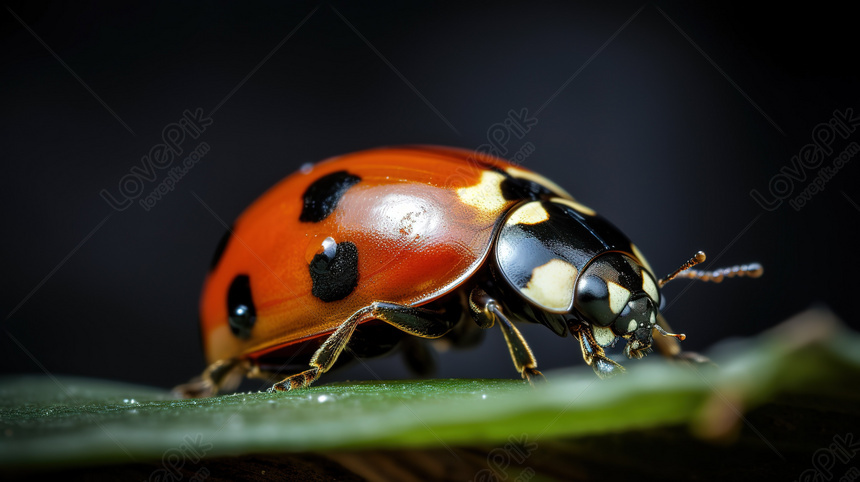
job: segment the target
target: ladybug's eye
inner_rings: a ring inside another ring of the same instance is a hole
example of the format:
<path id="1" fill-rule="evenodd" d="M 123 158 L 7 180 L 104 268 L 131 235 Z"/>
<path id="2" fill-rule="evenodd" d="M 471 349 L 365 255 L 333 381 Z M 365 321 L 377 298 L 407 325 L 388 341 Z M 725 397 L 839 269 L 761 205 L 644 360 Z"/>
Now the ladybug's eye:
<path id="1" fill-rule="evenodd" d="M 577 285 L 576 304 L 578 310 L 583 313 L 590 322 L 598 326 L 609 326 L 618 316 L 619 312 L 613 312 L 610 306 L 610 294 L 608 286 L 605 280 L 588 272 L 580 280 Z M 623 310 L 624 305 L 620 306 Z"/>
<path id="2" fill-rule="evenodd" d="M 641 297 L 651 298 L 653 305 L 658 304 L 659 292 L 652 277 L 630 257 L 616 252 L 610 252 L 593 261 L 585 270 L 577 283 L 575 307 L 583 314 L 588 321 L 598 326 L 610 326 L 620 317 L 626 319 L 625 310 L 632 309 L 629 305 L 632 301 Z M 616 331 L 620 335 L 629 331 L 624 324 L 624 328 Z"/>
<path id="3" fill-rule="evenodd" d="M 229 288 L 227 298 L 228 321 L 232 333 L 241 339 L 247 339 L 251 336 L 251 332 L 256 320 L 256 312 L 252 297 L 249 277 L 246 275 L 238 275 L 234 279 Z"/>

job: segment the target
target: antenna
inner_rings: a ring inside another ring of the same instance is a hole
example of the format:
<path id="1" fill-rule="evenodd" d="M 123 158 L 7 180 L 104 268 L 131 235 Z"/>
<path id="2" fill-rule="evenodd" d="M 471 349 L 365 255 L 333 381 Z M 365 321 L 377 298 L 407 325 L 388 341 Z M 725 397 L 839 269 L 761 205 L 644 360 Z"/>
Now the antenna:
<path id="1" fill-rule="evenodd" d="M 742 265 L 736 265 L 731 267 L 718 269 L 711 271 L 689 269 L 706 260 L 705 252 L 699 251 L 693 257 L 672 273 L 659 281 L 660 288 L 676 277 L 680 278 L 695 279 L 720 283 L 724 278 L 742 277 L 759 278 L 763 273 L 763 267 L 758 263 L 753 263 Z"/>
<path id="2" fill-rule="evenodd" d="M 676 278 L 698 279 L 704 281 L 709 281 L 719 283 L 725 278 L 742 277 L 759 278 L 763 273 L 763 268 L 759 263 L 754 263 L 743 265 L 736 265 L 728 268 L 724 268 L 711 271 L 702 271 L 689 269 L 707 260 L 704 251 L 699 251 L 675 271 L 659 281 L 659 285 L 661 288 L 670 281 Z M 668 332 L 658 324 L 656 322 L 653 327 L 664 336 L 670 336 L 682 341 L 687 337 L 683 334 L 676 334 Z"/>
<path id="3" fill-rule="evenodd" d="M 705 253 L 702 251 L 698 251 L 697 253 L 680 267 L 672 273 L 659 281 L 659 286 L 662 287 L 677 276 L 682 272 L 692 267 L 705 261 L 706 257 Z"/>

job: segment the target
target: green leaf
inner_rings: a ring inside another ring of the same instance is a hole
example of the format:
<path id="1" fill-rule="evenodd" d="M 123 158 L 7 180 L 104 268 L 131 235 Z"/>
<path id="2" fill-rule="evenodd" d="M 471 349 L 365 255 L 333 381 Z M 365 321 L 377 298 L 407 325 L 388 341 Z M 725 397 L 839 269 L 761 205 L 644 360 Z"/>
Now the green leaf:
<path id="1" fill-rule="evenodd" d="M 672 426 L 688 426 L 697 436 L 712 439 L 730 437 L 742 424 L 741 413 L 789 393 L 831 397 L 836 400 L 855 392 L 860 368 L 860 337 L 844 328 L 828 313 L 808 312 L 757 338 L 724 343 L 708 353 L 720 366 L 675 364 L 653 355 L 644 360 L 627 362 L 628 374 L 601 381 L 586 367 L 547 373 L 549 381 L 533 388 L 518 380 L 483 380 L 365 381 L 320 386 L 288 393 L 240 393 L 196 400 L 175 400 L 164 390 L 82 378 L 25 376 L 0 378 L 0 465 L 6 469 L 48 468 L 151 461 L 179 455 L 192 458 L 261 453 L 490 445 L 506 443 L 512 436 L 536 442 Z"/>

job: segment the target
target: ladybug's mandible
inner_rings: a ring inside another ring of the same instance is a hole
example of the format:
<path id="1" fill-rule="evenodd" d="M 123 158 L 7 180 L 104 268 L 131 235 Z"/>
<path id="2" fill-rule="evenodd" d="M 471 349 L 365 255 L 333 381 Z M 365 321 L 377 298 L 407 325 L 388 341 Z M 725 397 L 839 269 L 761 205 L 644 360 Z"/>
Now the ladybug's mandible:
<path id="1" fill-rule="evenodd" d="M 624 370 L 603 349 L 624 339 L 624 354 L 639 359 L 654 346 L 665 356 L 681 356 L 680 348 L 659 312 L 662 285 L 676 276 L 718 281 L 731 276 L 759 276 L 763 270 L 756 263 L 707 273 L 688 269 L 705 259 L 701 252 L 665 279 L 659 281 L 641 253 L 622 232 L 547 178 L 492 156 L 458 149 L 422 146 L 376 149 L 340 156 L 302 169 L 273 187 L 241 215 L 219 245 L 201 297 L 201 321 L 204 346 L 209 365 L 199 380 L 176 388 L 186 396 L 203 396 L 234 388 L 243 377 L 270 377 L 286 368 L 299 371 L 271 387 L 282 391 L 308 386 L 337 363 L 351 358 L 378 355 L 401 345 L 408 363 L 419 372 L 427 371 L 430 358 L 420 338 L 443 339 L 460 346 L 474 343 L 480 330 L 500 325 L 517 371 L 528 381 L 540 376 L 535 358 L 513 321 L 541 323 L 560 336 L 572 335 L 579 343 L 585 360 L 601 378 Z M 655 330 L 664 336 L 651 338 Z"/>

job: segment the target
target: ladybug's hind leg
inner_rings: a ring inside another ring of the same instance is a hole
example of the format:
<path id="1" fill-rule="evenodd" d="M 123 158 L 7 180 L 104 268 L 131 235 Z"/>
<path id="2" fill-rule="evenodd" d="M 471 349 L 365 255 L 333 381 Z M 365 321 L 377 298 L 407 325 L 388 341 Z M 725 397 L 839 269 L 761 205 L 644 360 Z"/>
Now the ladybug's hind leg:
<path id="1" fill-rule="evenodd" d="M 471 293 L 469 300 L 470 311 L 477 324 L 482 328 L 489 328 L 498 320 L 515 366 L 525 380 L 533 385 L 536 378 L 544 378 L 543 374 L 537 369 L 537 362 L 530 348 L 521 334 L 512 323 L 502 312 L 499 304 L 482 289 L 475 287 Z"/>
<path id="2" fill-rule="evenodd" d="M 439 338 L 449 332 L 459 319 L 459 312 L 439 312 L 422 308 L 383 302 L 374 302 L 370 306 L 360 309 L 338 327 L 314 354 L 310 362 L 311 368 L 298 374 L 288 377 L 272 386 L 268 391 L 285 391 L 307 387 L 334 365 L 339 355 L 347 345 L 356 327 L 362 322 L 374 319 L 383 321 L 409 334 L 424 338 Z"/>

